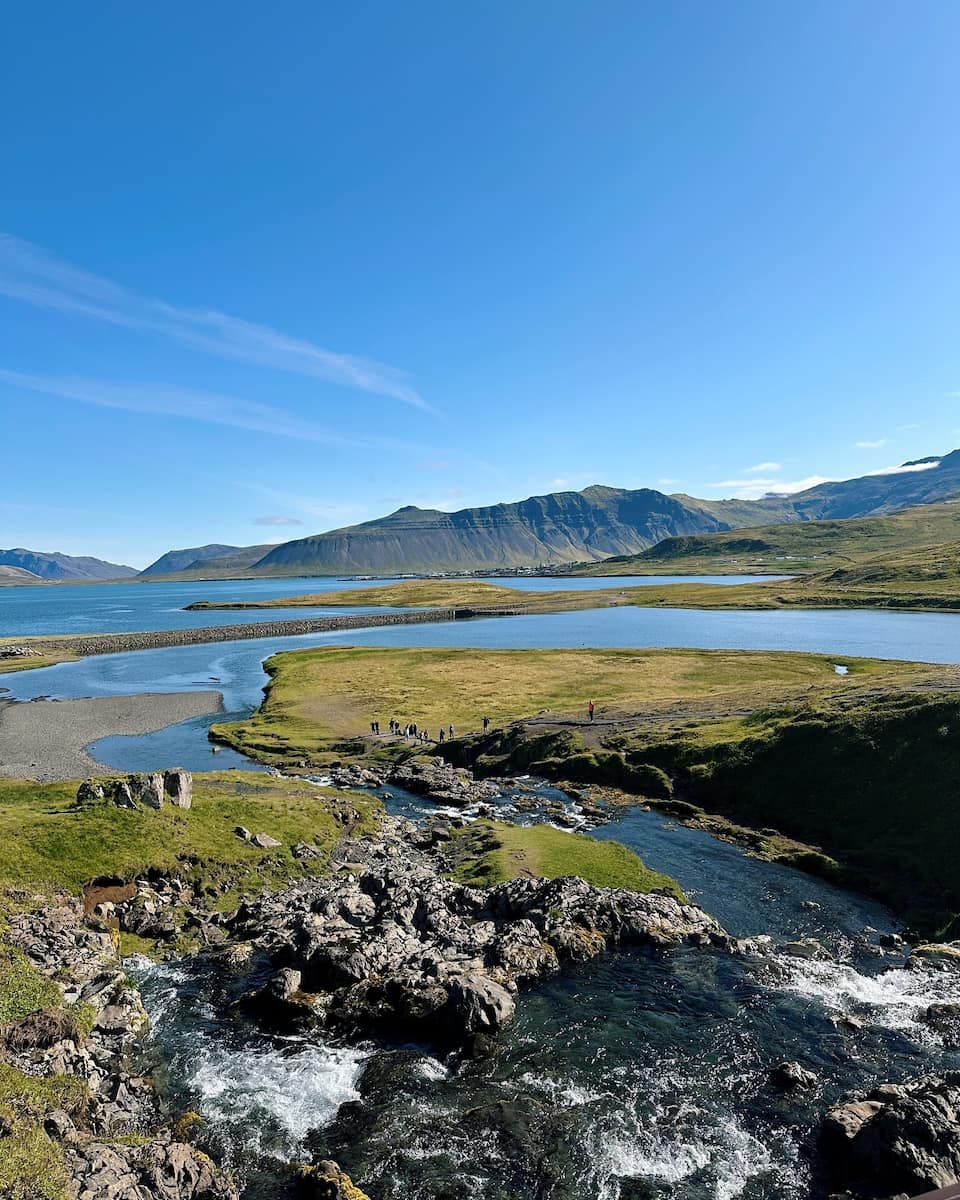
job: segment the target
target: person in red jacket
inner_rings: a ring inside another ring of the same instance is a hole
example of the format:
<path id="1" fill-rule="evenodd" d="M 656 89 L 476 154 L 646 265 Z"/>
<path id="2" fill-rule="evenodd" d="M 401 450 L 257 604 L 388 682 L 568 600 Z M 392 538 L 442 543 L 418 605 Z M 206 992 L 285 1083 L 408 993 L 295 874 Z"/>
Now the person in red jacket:
<path id="1" fill-rule="evenodd" d="M 595 708 L 594 702 L 591 698 L 588 703 L 588 710 L 589 718 L 591 722 L 594 720 L 594 716 Z"/>

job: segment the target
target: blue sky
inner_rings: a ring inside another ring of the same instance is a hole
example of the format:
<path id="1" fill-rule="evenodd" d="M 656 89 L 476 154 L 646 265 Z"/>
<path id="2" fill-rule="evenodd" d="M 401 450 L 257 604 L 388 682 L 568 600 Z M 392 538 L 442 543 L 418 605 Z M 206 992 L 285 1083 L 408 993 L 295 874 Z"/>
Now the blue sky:
<path id="1" fill-rule="evenodd" d="M 452 509 L 597 482 L 723 496 L 855 475 L 960 446 L 960 162 L 960 6 L 951 2 L 566 3 L 261 4 L 175 1 L 159 7 L 122 4 L 17 6 L 6 15 L 0 200 L 1 545 L 93 554 L 142 566 L 172 545 L 276 541 L 374 517 L 408 503 Z"/>

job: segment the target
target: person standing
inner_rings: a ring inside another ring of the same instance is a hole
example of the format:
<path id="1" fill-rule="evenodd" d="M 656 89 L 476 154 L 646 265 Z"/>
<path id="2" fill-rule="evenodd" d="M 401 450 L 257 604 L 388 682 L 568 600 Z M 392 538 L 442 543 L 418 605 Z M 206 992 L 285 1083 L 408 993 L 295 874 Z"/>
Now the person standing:
<path id="1" fill-rule="evenodd" d="M 441 726 L 439 733 L 439 744 L 443 744 L 445 736 L 445 732 L 443 727 Z"/>
<path id="2" fill-rule="evenodd" d="M 595 707 L 594 702 L 591 698 L 588 703 L 588 709 L 589 719 L 592 723 L 594 719 Z"/>
<path id="3" fill-rule="evenodd" d="M 448 735 L 449 739 L 453 739 L 455 735 L 454 734 L 454 727 L 451 723 L 448 728 Z"/>
<path id="4" fill-rule="evenodd" d="M 482 718 L 482 722 L 483 732 L 485 733 L 487 732 L 490 724 L 490 719 L 487 715 Z"/>

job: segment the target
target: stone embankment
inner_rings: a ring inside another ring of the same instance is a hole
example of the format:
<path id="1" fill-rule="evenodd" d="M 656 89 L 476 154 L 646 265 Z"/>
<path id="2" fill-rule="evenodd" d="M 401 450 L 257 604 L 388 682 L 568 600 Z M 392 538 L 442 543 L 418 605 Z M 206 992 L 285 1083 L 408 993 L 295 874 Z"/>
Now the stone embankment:
<path id="1" fill-rule="evenodd" d="M 149 649 L 208 643 L 295 636 L 322 632 L 390 626 L 453 621 L 461 615 L 459 610 L 449 608 L 385 613 L 352 614 L 169 630 L 116 633 L 44 639 L 31 642 L 29 648 L 44 655 L 71 654 L 82 657 Z"/>

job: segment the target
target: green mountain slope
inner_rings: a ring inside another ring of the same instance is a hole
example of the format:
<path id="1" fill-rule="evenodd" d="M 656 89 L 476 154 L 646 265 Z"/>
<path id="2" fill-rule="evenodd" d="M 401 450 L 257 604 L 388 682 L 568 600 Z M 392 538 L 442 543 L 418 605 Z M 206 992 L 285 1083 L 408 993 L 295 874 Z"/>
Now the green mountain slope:
<path id="1" fill-rule="evenodd" d="M 834 568 L 854 568 L 882 557 L 887 569 L 909 561 L 920 563 L 931 554 L 930 547 L 945 547 L 960 540 L 960 501 L 914 506 L 889 516 L 804 522 L 754 527 L 748 529 L 666 539 L 638 555 L 620 556 L 577 568 L 577 573 L 600 575 L 683 573 L 824 573 Z"/>

